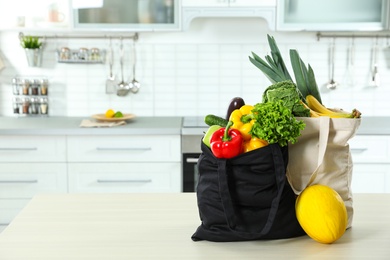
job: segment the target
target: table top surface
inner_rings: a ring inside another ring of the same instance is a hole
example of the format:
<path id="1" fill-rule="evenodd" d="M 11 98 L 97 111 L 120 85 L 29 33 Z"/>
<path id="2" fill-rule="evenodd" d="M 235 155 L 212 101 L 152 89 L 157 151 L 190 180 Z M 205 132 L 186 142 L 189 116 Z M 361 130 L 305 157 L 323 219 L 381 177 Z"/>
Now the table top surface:
<path id="1" fill-rule="evenodd" d="M 32 200 L 0 235 L 0 259 L 37 259 L 41 260 L 72 259 L 189 259 L 267 259 L 274 258 L 280 259 L 390 259 L 390 194 L 354 194 L 354 219 L 352 225 L 339 240 L 332 244 L 323 244 L 316 242 L 307 236 L 289 239 L 262 241 L 236 242 L 221 243 L 204 241 L 194 242 L 190 238 L 200 223 L 195 193 L 182 193 L 180 194 L 57 194 L 37 195 Z"/>

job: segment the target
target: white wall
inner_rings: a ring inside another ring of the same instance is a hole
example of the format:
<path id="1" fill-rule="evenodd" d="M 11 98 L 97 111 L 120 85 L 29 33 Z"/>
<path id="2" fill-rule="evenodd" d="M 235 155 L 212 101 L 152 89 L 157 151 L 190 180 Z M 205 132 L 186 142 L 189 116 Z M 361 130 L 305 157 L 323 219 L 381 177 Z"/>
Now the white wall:
<path id="1" fill-rule="evenodd" d="M 346 110 L 357 108 L 366 116 L 385 116 L 390 114 L 390 51 L 386 39 L 378 39 L 381 49 L 378 55 L 381 86 L 377 88 L 369 87 L 371 64 L 371 48 L 376 39 L 368 38 L 355 38 L 356 60 L 353 72 L 354 85 L 347 84 L 347 51 L 350 45 L 351 39 L 336 39 L 336 64 L 335 79 L 342 84 L 334 91 L 328 91 L 322 87 L 329 80 L 328 47 L 331 39 L 325 37 L 318 42 L 315 33 L 277 32 L 269 31 L 266 24 L 262 19 L 220 18 L 200 18 L 193 21 L 189 30 L 185 32 L 157 33 L 141 33 L 138 45 L 138 55 L 139 63 L 137 79 L 141 82 L 142 87 L 138 94 L 121 97 L 105 94 L 105 80 L 108 75 L 108 64 L 60 64 L 55 61 L 55 49 L 65 46 L 72 48 L 87 47 L 98 47 L 104 49 L 108 47 L 108 39 L 90 40 L 54 39 L 46 40 L 43 64 L 41 68 L 29 68 L 22 49 L 19 44 L 17 31 L 0 32 L 0 56 L 6 67 L 0 73 L 0 116 L 12 116 L 12 93 L 11 80 L 16 75 L 41 75 L 49 77 L 50 83 L 49 97 L 50 105 L 50 116 L 87 116 L 97 113 L 104 113 L 106 109 L 111 108 L 127 113 L 134 113 L 139 116 L 203 116 L 211 113 L 223 116 L 231 98 L 241 95 L 249 105 L 261 102 L 262 92 L 270 83 L 256 67 L 250 63 L 248 57 L 252 51 L 263 58 L 269 51 L 266 34 L 274 35 L 289 67 L 288 49 L 297 49 L 305 62 L 310 63 L 314 70 L 320 87 L 324 103 L 329 107 L 340 107 Z M 131 40 L 125 40 L 126 53 L 125 66 L 125 79 L 131 79 Z M 114 40 L 116 55 L 115 72 L 119 78 L 118 40 Z"/>

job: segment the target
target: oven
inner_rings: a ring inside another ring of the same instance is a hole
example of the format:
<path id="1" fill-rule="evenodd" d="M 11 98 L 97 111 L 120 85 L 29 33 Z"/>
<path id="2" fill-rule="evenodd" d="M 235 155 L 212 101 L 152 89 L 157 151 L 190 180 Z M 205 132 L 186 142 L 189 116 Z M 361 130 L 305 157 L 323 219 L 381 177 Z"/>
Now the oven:
<path id="1" fill-rule="evenodd" d="M 183 123 L 181 139 L 182 161 L 182 182 L 183 192 L 195 192 L 198 181 L 198 172 L 197 165 L 198 159 L 201 153 L 201 141 L 203 137 L 204 132 L 207 131 L 208 127 L 204 122 L 204 118 L 196 117 L 186 117 L 183 119 Z"/>

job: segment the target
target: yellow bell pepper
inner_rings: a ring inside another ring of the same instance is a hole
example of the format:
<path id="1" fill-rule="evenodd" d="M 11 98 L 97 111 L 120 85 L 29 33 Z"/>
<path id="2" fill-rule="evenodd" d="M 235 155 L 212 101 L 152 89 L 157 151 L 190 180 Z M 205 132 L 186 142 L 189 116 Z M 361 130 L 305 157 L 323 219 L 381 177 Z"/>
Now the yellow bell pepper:
<path id="1" fill-rule="evenodd" d="M 254 107 L 250 105 L 245 105 L 238 109 L 234 110 L 231 114 L 229 120 L 233 122 L 233 124 L 231 128 L 239 130 L 244 140 L 245 141 L 250 140 L 252 136 L 249 132 L 250 132 L 254 123 L 254 119 L 253 118 L 249 116 L 253 113 L 251 112 L 254 108 Z"/>
<path id="2" fill-rule="evenodd" d="M 248 152 L 254 150 L 268 145 L 268 142 L 262 139 L 260 139 L 256 137 L 252 137 L 249 141 L 244 142 L 243 146 L 244 146 L 243 150 L 245 151 L 243 152 Z"/>

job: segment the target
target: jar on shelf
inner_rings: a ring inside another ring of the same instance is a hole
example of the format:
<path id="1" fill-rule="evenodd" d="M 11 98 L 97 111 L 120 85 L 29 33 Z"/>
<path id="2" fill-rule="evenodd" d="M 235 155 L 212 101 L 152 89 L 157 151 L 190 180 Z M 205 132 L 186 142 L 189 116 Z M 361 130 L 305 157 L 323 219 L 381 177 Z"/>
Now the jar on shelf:
<path id="1" fill-rule="evenodd" d="M 22 95 L 29 95 L 30 91 L 29 93 L 30 85 L 30 81 L 27 79 L 22 79 L 21 82 Z"/>
<path id="2" fill-rule="evenodd" d="M 92 48 L 91 51 L 90 59 L 93 61 L 99 61 L 101 57 L 100 54 L 100 50 L 97 48 Z"/>
<path id="3" fill-rule="evenodd" d="M 20 114 L 20 109 L 21 101 L 19 97 L 13 97 L 13 113 L 16 114 Z"/>
<path id="4" fill-rule="evenodd" d="M 40 87 L 40 81 L 41 80 L 35 79 L 31 85 L 31 95 L 37 95 L 39 94 L 38 91 Z"/>
<path id="5" fill-rule="evenodd" d="M 31 97 L 30 100 L 30 110 L 31 114 L 39 114 L 40 104 L 40 103 L 39 99 L 35 97 Z"/>
<path id="6" fill-rule="evenodd" d="M 30 98 L 26 97 L 25 96 L 22 100 L 21 105 L 22 110 L 22 114 L 29 114 L 30 100 Z"/>
<path id="7" fill-rule="evenodd" d="M 48 99 L 46 97 L 42 97 L 41 99 L 40 97 L 40 113 L 44 115 L 47 115 L 48 113 Z"/>
<path id="8" fill-rule="evenodd" d="M 63 47 L 62 49 L 61 47 L 60 54 L 60 60 L 70 60 L 71 58 L 71 50 L 67 47 Z"/>
<path id="9" fill-rule="evenodd" d="M 48 95 L 48 89 L 49 83 L 47 79 L 41 79 L 40 82 L 40 95 L 46 95 L 44 96 Z"/>
<path id="10" fill-rule="evenodd" d="M 78 59 L 81 60 L 88 60 L 89 56 L 89 52 L 87 48 L 80 48 L 78 54 Z"/>
<path id="11" fill-rule="evenodd" d="M 19 95 L 20 93 L 20 82 L 19 78 L 13 78 L 12 80 L 13 94 L 15 95 Z"/>

